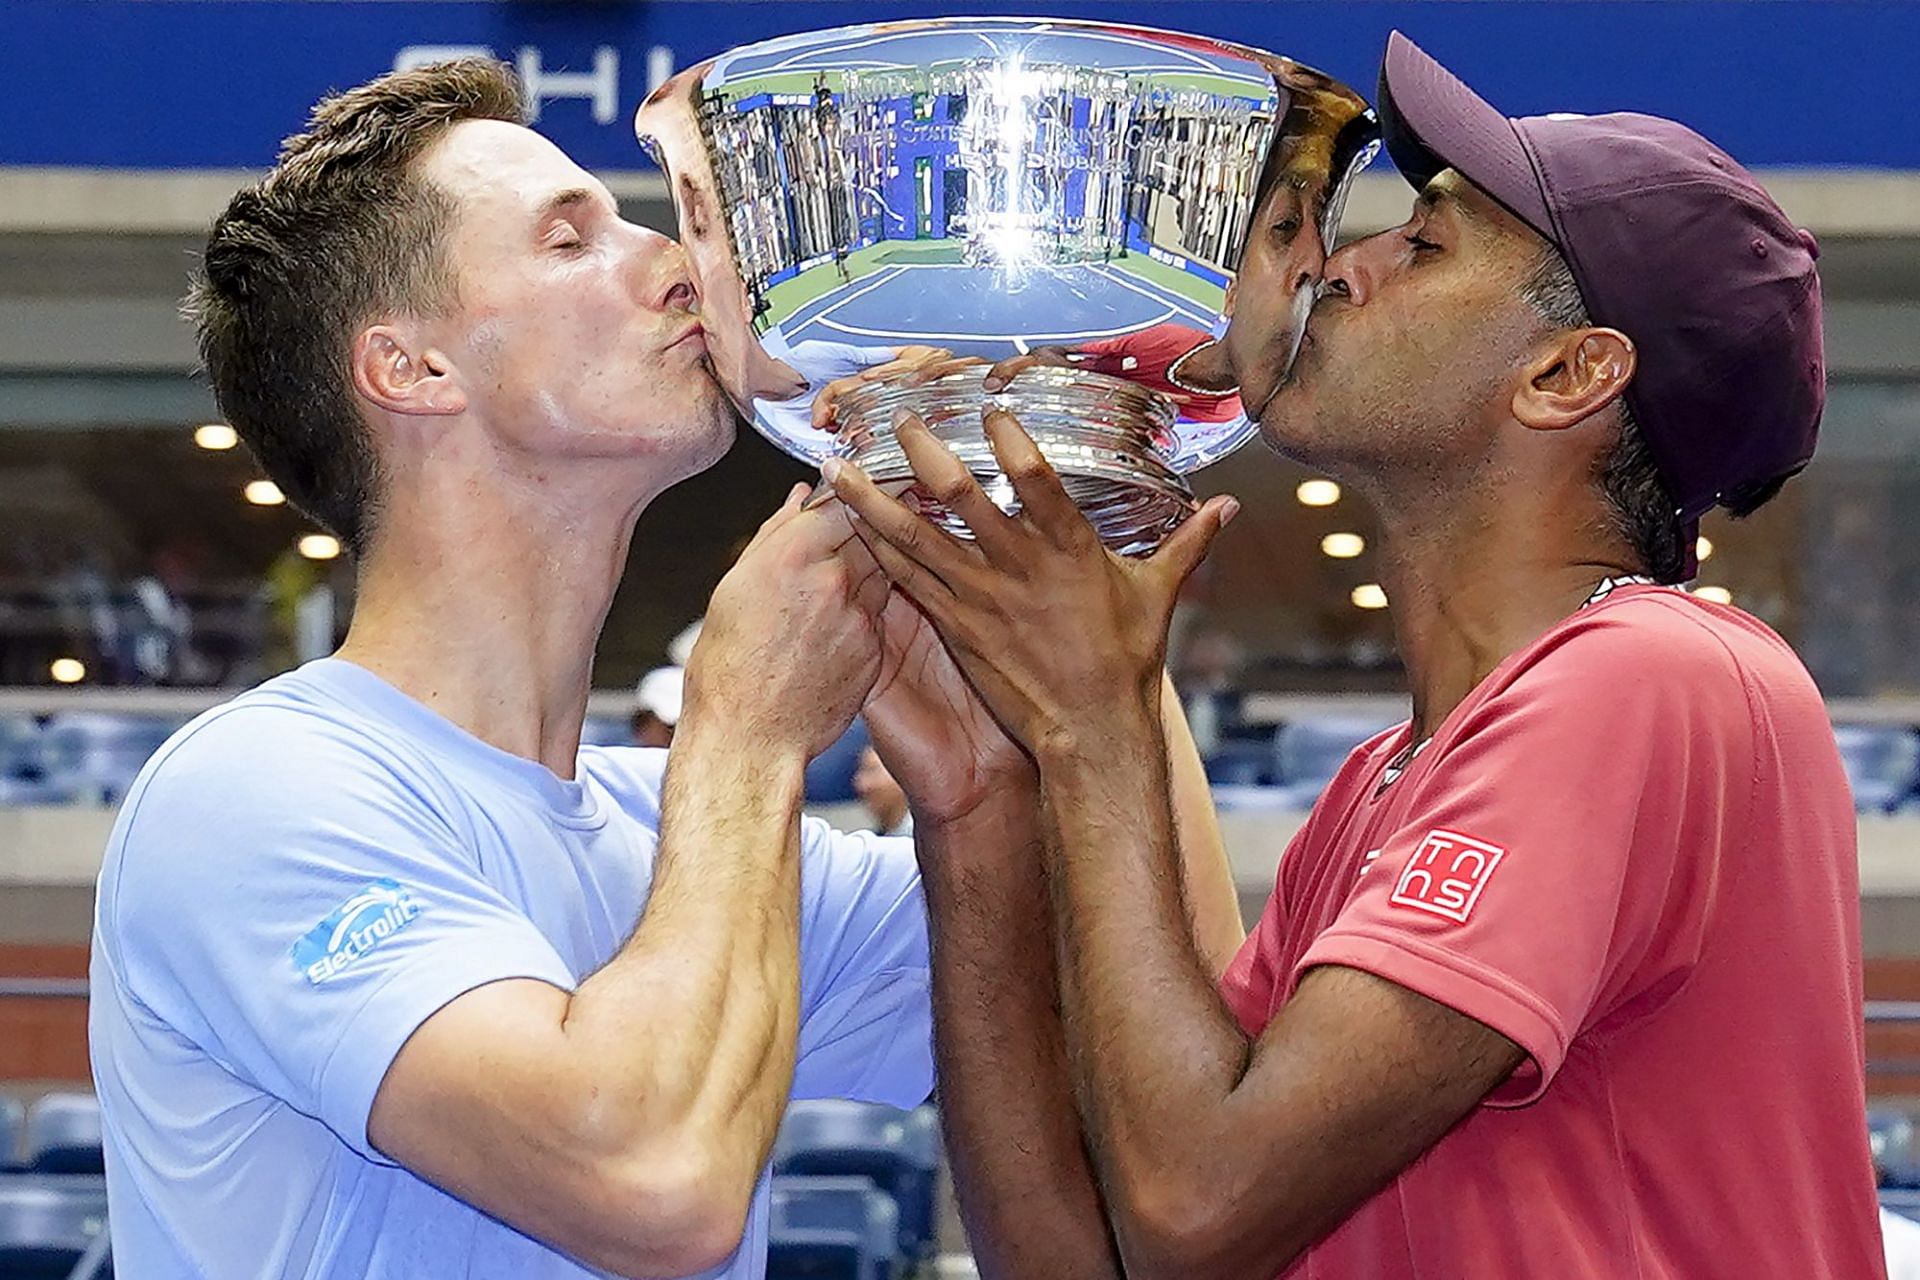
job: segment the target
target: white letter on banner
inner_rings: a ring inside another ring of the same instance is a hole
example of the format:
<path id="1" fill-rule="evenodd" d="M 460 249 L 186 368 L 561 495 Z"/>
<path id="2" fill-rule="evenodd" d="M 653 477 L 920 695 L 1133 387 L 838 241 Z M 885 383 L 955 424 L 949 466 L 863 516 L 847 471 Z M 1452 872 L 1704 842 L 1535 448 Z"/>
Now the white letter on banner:
<path id="1" fill-rule="evenodd" d="M 618 98 L 618 52 L 612 46 L 600 46 L 595 50 L 592 73 L 543 72 L 540 50 L 529 46 L 519 49 L 517 62 L 519 75 L 530 102 L 532 123 L 539 121 L 542 101 L 552 99 L 577 98 L 591 100 L 593 120 L 601 124 L 612 123 L 616 118 Z"/>
<path id="2" fill-rule="evenodd" d="M 402 48 L 394 57 L 393 71 L 402 72 L 435 63 L 467 57 L 478 57 L 489 58 L 494 56 L 490 47 L 476 45 L 415 45 Z"/>
<path id="3" fill-rule="evenodd" d="M 647 92 L 649 96 L 674 75 L 675 60 L 671 48 L 663 45 L 656 45 L 649 48 L 647 60 Z"/>

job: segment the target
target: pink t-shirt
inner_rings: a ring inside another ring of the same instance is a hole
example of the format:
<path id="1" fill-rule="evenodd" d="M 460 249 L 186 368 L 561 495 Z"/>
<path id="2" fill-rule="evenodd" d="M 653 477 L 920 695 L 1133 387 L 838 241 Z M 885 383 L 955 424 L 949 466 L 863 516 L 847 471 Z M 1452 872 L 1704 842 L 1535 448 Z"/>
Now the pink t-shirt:
<path id="1" fill-rule="evenodd" d="M 1284 1273 L 1288 1280 L 1851 1280 L 1884 1277 L 1866 1127 L 1855 817 L 1823 701 L 1787 645 L 1752 617 L 1666 588 L 1629 585 L 1567 619 L 1484 679 L 1389 787 L 1379 785 L 1410 731 L 1396 728 L 1355 750 L 1284 854 L 1267 912 L 1222 981 L 1223 995 L 1249 1035 L 1264 1030 L 1310 967 L 1331 963 L 1366 970 L 1463 1012 L 1512 1038 L 1530 1058 L 1469 1117 Z"/>

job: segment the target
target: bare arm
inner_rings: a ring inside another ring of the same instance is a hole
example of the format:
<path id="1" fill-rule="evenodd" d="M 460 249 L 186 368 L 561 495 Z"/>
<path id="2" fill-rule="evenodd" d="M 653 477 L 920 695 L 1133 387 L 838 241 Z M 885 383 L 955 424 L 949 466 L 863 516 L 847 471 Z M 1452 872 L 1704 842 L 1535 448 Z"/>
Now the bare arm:
<path id="1" fill-rule="evenodd" d="M 1183 899 L 1195 946 L 1206 973 L 1215 978 L 1222 976 L 1246 939 L 1246 930 L 1240 911 L 1238 893 L 1204 766 L 1171 678 L 1162 677 L 1161 707 Z"/>
<path id="2" fill-rule="evenodd" d="M 1059 1009 L 1039 794 L 1032 762 L 988 714 L 921 613 L 903 597 L 894 597 L 883 616 L 883 667 L 866 712 L 876 747 L 912 801 L 933 945 L 933 994 L 942 1107 L 957 1194 L 981 1272 L 991 1280 L 1037 1276 L 1102 1280 L 1121 1274 L 1071 1094 Z M 1183 784 L 1177 791 L 1196 933 L 1209 933 L 1222 965 L 1240 936 L 1237 907 L 1203 771 L 1169 685 L 1166 753 Z"/>
<path id="3" fill-rule="evenodd" d="M 709 1267 L 733 1250 L 743 1230 L 749 1192 L 772 1140 L 791 1080 L 798 1018 L 797 835 L 803 761 L 772 762 L 696 738 L 677 746 L 667 780 L 656 886 L 640 925 L 620 953 L 571 993 L 525 979 L 490 985 L 453 1001 L 416 1030 L 389 1070 L 370 1113 L 369 1136 L 379 1150 L 462 1199 L 585 1260 L 627 1274 L 680 1274 Z"/>
<path id="4" fill-rule="evenodd" d="M 1116 1277 L 1122 1274 L 1073 1098 L 1062 1023 L 1039 794 L 1029 787 L 1008 787 L 989 808 L 956 825 L 918 824 L 922 871 L 932 923 L 936 1036 L 942 1103 L 957 1194 L 982 1277 Z M 1221 973 L 1244 937 L 1233 885 L 1200 760 L 1168 682 L 1165 744 L 1179 828 L 1186 915 L 1202 968 Z"/>
<path id="5" fill-rule="evenodd" d="M 1520 1049 L 1488 1027 L 1407 990 L 1351 969 L 1325 969 L 1310 975 L 1257 1046 L 1232 1019 L 1195 950 L 1180 883 L 1168 761 L 1160 713 L 1166 623 L 1178 588 L 1234 508 L 1213 499 L 1144 562 L 1107 553 L 1030 440 L 1007 416 L 989 414 L 985 426 L 1024 511 L 1004 518 L 922 426 L 909 419 L 898 432 L 919 479 L 974 529 L 975 547 L 949 540 L 850 470 L 835 472 L 836 488 L 861 517 L 860 533 L 889 577 L 921 604 L 980 696 L 1035 759 L 1052 832 L 1059 966 L 1070 1068 L 1127 1275 L 1133 1279 L 1270 1277 L 1445 1133 L 1521 1061 Z"/>
<path id="6" fill-rule="evenodd" d="M 956 1192 L 980 1274 L 988 1280 L 1119 1280 L 1122 1271 L 1094 1180 L 1071 1092 L 1058 1006 L 1037 797 L 1030 790 L 990 802 L 960 823 L 916 827 L 932 927 L 935 1029 L 942 1112 Z"/>
<path id="7" fill-rule="evenodd" d="M 739 1243 L 754 1186 L 791 1088 L 798 1022 L 798 822 L 804 765 L 811 751 L 845 727 L 869 684 L 878 659 L 857 573 L 837 557 L 850 535 L 837 511 L 798 512 L 799 490 L 718 590 L 689 673 L 688 706 L 666 779 L 653 891 L 632 938 L 572 994 L 533 980 L 502 981 L 461 995 L 419 1026 L 393 1062 L 374 1100 L 368 1135 L 378 1150 L 485 1211 L 596 1266 L 631 1275 L 687 1274 L 715 1266 Z M 804 632 L 814 640 L 801 658 L 790 636 Z M 846 658 L 837 673 L 821 654 Z"/>
<path id="8" fill-rule="evenodd" d="M 1366 973 L 1334 967 L 1313 971 L 1257 1044 L 1237 1027 L 1185 942 L 1186 922 L 1171 865 L 1173 823 L 1152 714 L 1137 705 L 1110 723 L 1086 723 L 1083 735 L 1058 739 L 1039 759 L 1056 839 L 1056 889 L 1062 914 L 1061 976 L 1076 1088 L 1130 1278 L 1201 1276 L 1266 1280 L 1431 1145 L 1520 1063 L 1521 1051 L 1500 1034 L 1445 1007 Z"/>

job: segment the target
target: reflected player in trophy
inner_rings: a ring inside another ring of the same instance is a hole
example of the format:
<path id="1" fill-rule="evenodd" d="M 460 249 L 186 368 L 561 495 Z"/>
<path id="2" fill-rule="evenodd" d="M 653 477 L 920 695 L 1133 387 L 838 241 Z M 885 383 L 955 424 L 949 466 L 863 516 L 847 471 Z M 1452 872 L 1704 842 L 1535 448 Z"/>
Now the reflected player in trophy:
<path id="1" fill-rule="evenodd" d="M 1070 345 L 1047 345 L 998 364 L 990 376 L 995 385 L 1004 385 L 1026 368 L 1039 366 L 1083 369 L 1126 379 L 1170 398 L 1183 419 L 1209 424 L 1235 421 L 1244 412 L 1236 376 L 1217 335 L 1169 320 L 1116 336 Z M 1231 320 L 1235 287 L 1229 283 L 1221 320 Z"/>

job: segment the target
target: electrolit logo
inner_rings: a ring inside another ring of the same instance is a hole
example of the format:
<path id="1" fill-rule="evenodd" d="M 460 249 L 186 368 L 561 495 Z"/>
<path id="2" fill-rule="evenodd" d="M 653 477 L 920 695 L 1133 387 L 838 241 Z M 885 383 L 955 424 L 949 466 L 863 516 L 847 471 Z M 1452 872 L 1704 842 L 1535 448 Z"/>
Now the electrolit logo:
<path id="1" fill-rule="evenodd" d="M 291 954 L 295 964 L 315 986 L 332 979 L 417 918 L 424 908 L 407 889 L 388 877 L 369 882 L 294 943 Z"/>

